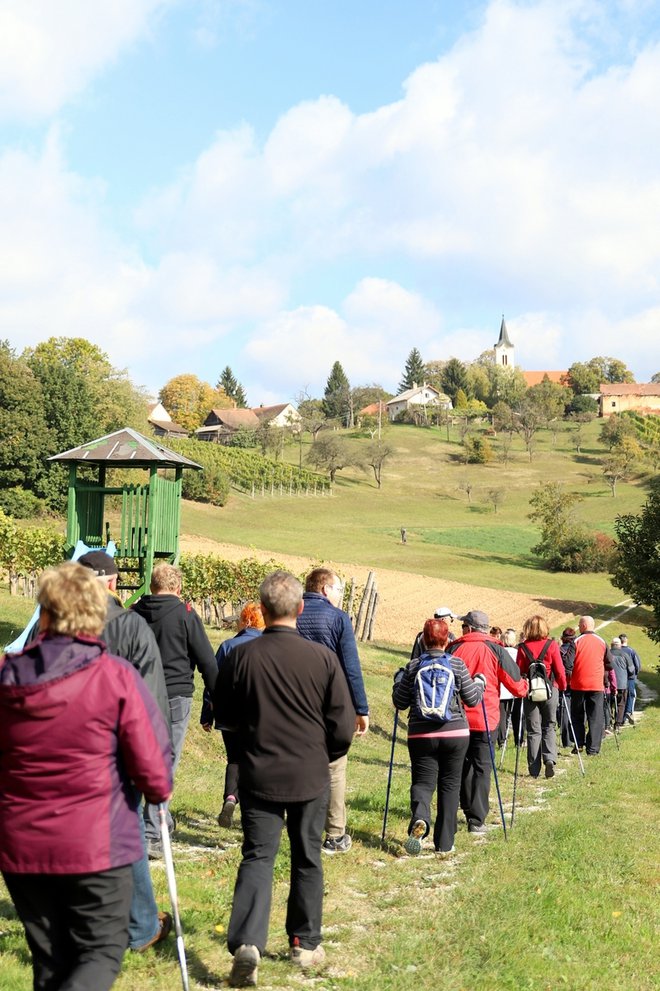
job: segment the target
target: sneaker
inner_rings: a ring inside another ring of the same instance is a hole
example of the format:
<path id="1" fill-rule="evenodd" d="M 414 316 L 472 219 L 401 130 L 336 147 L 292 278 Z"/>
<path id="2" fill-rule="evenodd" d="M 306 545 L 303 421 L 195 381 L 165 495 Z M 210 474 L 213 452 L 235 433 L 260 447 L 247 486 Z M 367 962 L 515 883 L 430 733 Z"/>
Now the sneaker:
<path id="1" fill-rule="evenodd" d="M 404 844 L 404 848 L 409 855 L 416 855 L 420 853 L 422 848 L 422 837 L 426 834 L 427 828 L 425 821 L 418 819 L 414 823 L 410 833 Z"/>
<path id="2" fill-rule="evenodd" d="M 576 755 L 583 752 L 583 748 L 582 747 L 578 748 L 574 746 L 571 751 L 571 755 Z"/>
<path id="3" fill-rule="evenodd" d="M 483 824 L 475 823 L 471 823 L 468 827 L 468 833 L 472 834 L 481 835 L 485 835 L 487 832 L 487 827 Z"/>
<path id="4" fill-rule="evenodd" d="M 328 855 L 332 855 L 338 853 L 346 853 L 351 849 L 352 845 L 351 837 L 346 832 L 343 836 L 337 837 L 327 837 L 322 846 L 322 851 Z"/>
<path id="5" fill-rule="evenodd" d="M 436 850 L 435 854 L 437 858 L 442 860 L 447 859 L 454 855 L 455 851 L 455 846 L 453 845 L 450 850 L 444 851 Z"/>
<path id="6" fill-rule="evenodd" d="M 229 985 L 233 987 L 245 987 L 257 985 L 258 966 L 260 961 L 260 953 L 256 946 L 248 944 L 241 944 L 235 951 L 231 970 L 228 981 Z"/>
<path id="7" fill-rule="evenodd" d="M 614 735 L 614 733 L 612 730 L 608 729 L 606 729 L 604 735 L 606 737 L 610 737 Z"/>
<path id="8" fill-rule="evenodd" d="M 292 963 L 304 969 L 321 965 L 324 961 L 326 956 L 323 946 L 320 944 L 313 949 L 304 948 L 299 945 L 296 937 L 294 940 L 294 944 L 290 949 L 290 959 Z"/>
<path id="9" fill-rule="evenodd" d="M 632 715 L 628 713 L 625 717 L 625 721 L 629 723 L 630 725 L 635 726 L 635 722 Z"/>
<path id="10" fill-rule="evenodd" d="M 144 952 L 167 938 L 172 928 L 172 916 L 167 912 L 158 912 L 159 929 L 155 936 L 147 943 L 139 947 L 134 947 L 134 952 Z"/>
<path id="11" fill-rule="evenodd" d="M 553 761 L 547 761 L 545 764 L 545 778 L 549 779 L 555 776 L 555 769 Z"/>
<path id="12" fill-rule="evenodd" d="M 237 802 L 233 796 L 229 796 L 224 802 L 222 809 L 217 818 L 218 826 L 225 828 L 230 828 L 232 825 L 232 821 Z"/>
<path id="13" fill-rule="evenodd" d="M 147 843 L 147 852 L 149 860 L 159 860 L 163 859 L 163 851 L 161 842 L 158 840 L 149 840 Z"/>

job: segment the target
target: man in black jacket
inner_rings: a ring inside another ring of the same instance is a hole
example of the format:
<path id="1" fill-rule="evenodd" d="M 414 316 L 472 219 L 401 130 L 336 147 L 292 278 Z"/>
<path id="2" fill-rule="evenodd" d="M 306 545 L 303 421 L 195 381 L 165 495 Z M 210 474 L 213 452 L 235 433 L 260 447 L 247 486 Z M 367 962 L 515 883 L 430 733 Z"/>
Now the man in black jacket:
<path id="1" fill-rule="evenodd" d="M 146 622 L 133 612 L 124 608 L 116 595 L 118 571 L 114 559 L 102 550 L 88 552 L 79 559 L 80 564 L 92 570 L 108 588 L 108 611 L 102 638 L 111 653 L 127 660 L 138 670 L 155 699 L 169 726 L 170 720 L 168 700 L 160 654 L 156 641 Z M 143 858 L 132 866 L 133 888 L 129 922 L 129 945 L 132 950 L 143 951 L 166 938 L 171 928 L 171 916 L 165 912 L 158 912 L 150 876 L 146 844 Z"/>
<path id="2" fill-rule="evenodd" d="M 321 943 L 323 884 L 321 842 L 329 794 L 329 763 L 347 753 L 355 730 L 355 714 L 345 677 L 335 653 L 323 645 L 305 639 L 296 631 L 296 619 L 303 610 L 302 587 L 297 578 L 280 570 L 266 577 L 259 592 L 266 628 L 262 636 L 236 648 L 220 670 L 214 700 L 216 719 L 238 732 L 242 814 L 244 841 L 228 931 L 228 947 L 234 958 L 229 984 L 236 987 L 256 985 L 258 964 L 266 946 L 271 903 L 273 869 L 285 816 L 291 847 L 291 879 L 286 921 L 292 963 L 303 968 L 320 964 L 325 955 Z"/>
<path id="3" fill-rule="evenodd" d="M 142 597 L 132 609 L 147 622 L 154 635 L 160 651 L 168 696 L 173 744 L 173 772 L 175 773 L 181 756 L 190 717 L 194 687 L 194 669 L 199 668 L 206 687 L 212 693 L 217 677 L 217 666 L 214 653 L 201 620 L 192 607 L 180 598 L 182 586 L 181 572 L 176 566 L 163 562 L 154 566 L 150 586 L 152 594 Z M 155 859 L 162 857 L 158 812 L 157 807 L 146 803 L 144 813 L 145 826 L 150 858 Z M 168 808 L 167 819 L 169 831 L 173 831 L 173 820 Z"/>

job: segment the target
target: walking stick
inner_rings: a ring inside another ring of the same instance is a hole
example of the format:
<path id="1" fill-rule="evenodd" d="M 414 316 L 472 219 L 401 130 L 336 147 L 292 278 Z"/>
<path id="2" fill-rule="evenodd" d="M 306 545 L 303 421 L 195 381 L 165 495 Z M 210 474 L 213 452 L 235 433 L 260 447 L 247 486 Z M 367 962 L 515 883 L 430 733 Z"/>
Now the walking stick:
<path id="1" fill-rule="evenodd" d="M 523 731 L 523 702 L 520 698 L 520 710 L 519 727 L 518 740 L 516 744 L 516 754 L 513 789 L 511 816 L 510 827 L 513 828 L 515 812 L 515 807 L 519 761 L 520 753 L 522 745 Z"/>
<path id="2" fill-rule="evenodd" d="M 500 771 L 502 768 L 504 759 L 507 747 L 508 737 L 512 722 L 512 710 L 508 710 L 507 719 L 505 735 L 505 740 L 502 746 L 500 757 L 499 765 Z"/>
<path id="3" fill-rule="evenodd" d="M 392 777 L 395 746 L 399 711 L 395 708 L 394 722 L 392 734 L 392 738 L 391 751 L 389 765 L 388 777 L 384 815 L 381 839 L 381 845 L 384 843 L 389 806 Z"/>
<path id="4" fill-rule="evenodd" d="M 158 806 L 161 831 L 161 839 L 169 893 L 170 897 L 175 928 L 177 951 L 182 981 L 183 991 L 189 991 L 189 984 L 187 966 L 182 929 L 179 911 L 176 881 L 174 871 L 173 857 L 166 817 L 166 806 L 162 803 Z"/>
<path id="5" fill-rule="evenodd" d="M 485 702 L 483 696 L 481 702 L 491 759 L 495 780 L 501 817 L 505 840 L 508 840 L 505 816 L 502 801 L 498 778 L 494 751 L 489 728 Z"/>
<path id="6" fill-rule="evenodd" d="M 571 734 L 577 755 L 582 775 L 585 776 L 585 769 L 577 742 L 568 704 L 566 707 L 566 713 Z"/>

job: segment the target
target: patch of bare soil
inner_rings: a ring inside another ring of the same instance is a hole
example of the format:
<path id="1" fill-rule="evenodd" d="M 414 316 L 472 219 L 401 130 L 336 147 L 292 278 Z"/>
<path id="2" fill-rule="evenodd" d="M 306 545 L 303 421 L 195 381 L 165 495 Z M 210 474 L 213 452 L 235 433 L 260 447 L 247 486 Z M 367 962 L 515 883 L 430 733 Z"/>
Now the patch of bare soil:
<path id="1" fill-rule="evenodd" d="M 566 611 L 564 601 L 556 600 L 556 608 L 549 608 L 547 596 L 543 600 L 526 594 L 464 584 L 453 581 L 404 572 L 378 569 L 376 575 L 379 603 L 374 629 L 374 640 L 400 645 L 410 645 L 426 619 L 430 617 L 439 605 L 448 606 L 456 615 L 463 615 L 473 608 L 487 612 L 491 624 L 520 631 L 525 620 L 536 613 L 545 616 L 551 628 L 562 624 L 567 626 L 576 614 Z M 181 550 L 190 553 L 214 554 L 229 560 L 237 560 L 247 557 L 255 557 L 262 561 L 274 559 L 298 575 L 321 563 L 305 557 L 266 552 L 253 548 L 216 542 L 205 538 L 181 536 Z M 360 585 L 364 585 L 369 569 L 363 566 L 334 561 L 322 562 L 348 578 L 354 577 Z M 454 623 L 454 633 L 461 632 Z"/>

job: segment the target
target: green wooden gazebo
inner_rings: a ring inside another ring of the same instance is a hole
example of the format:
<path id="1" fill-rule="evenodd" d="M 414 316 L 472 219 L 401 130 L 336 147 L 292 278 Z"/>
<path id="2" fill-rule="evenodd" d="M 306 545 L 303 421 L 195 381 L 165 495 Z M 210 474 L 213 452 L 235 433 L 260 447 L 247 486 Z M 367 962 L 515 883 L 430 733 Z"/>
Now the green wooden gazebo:
<path id="1" fill-rule="evenodd" d="M 129 428 L 126 428 L 48 458 L 53 462 L 69 463 L 68 508 L 67 519 L 67 549 L 72 550 L 80 539 L 89 547 L 104 547 L 111 539 L 115 542 L 119 577 L 118 587 L 130 591 L 129 603 L 149 590 L 154 561 L 159 559 L 174 563 L 178 562 L 181 506 L 182 476 L 184 468 L 202 470 L 200 465 Z M 126 469 L 143 469 L 149 472 L 147 483 L 106 486 L 107 467 Z M 111 533 L 111 525 L 106 516 L 105 496 L 121 496 L 119 534 Z M 98 468 L 96 480 L 78 477 L 78 465 L 94 465 Z"/>

